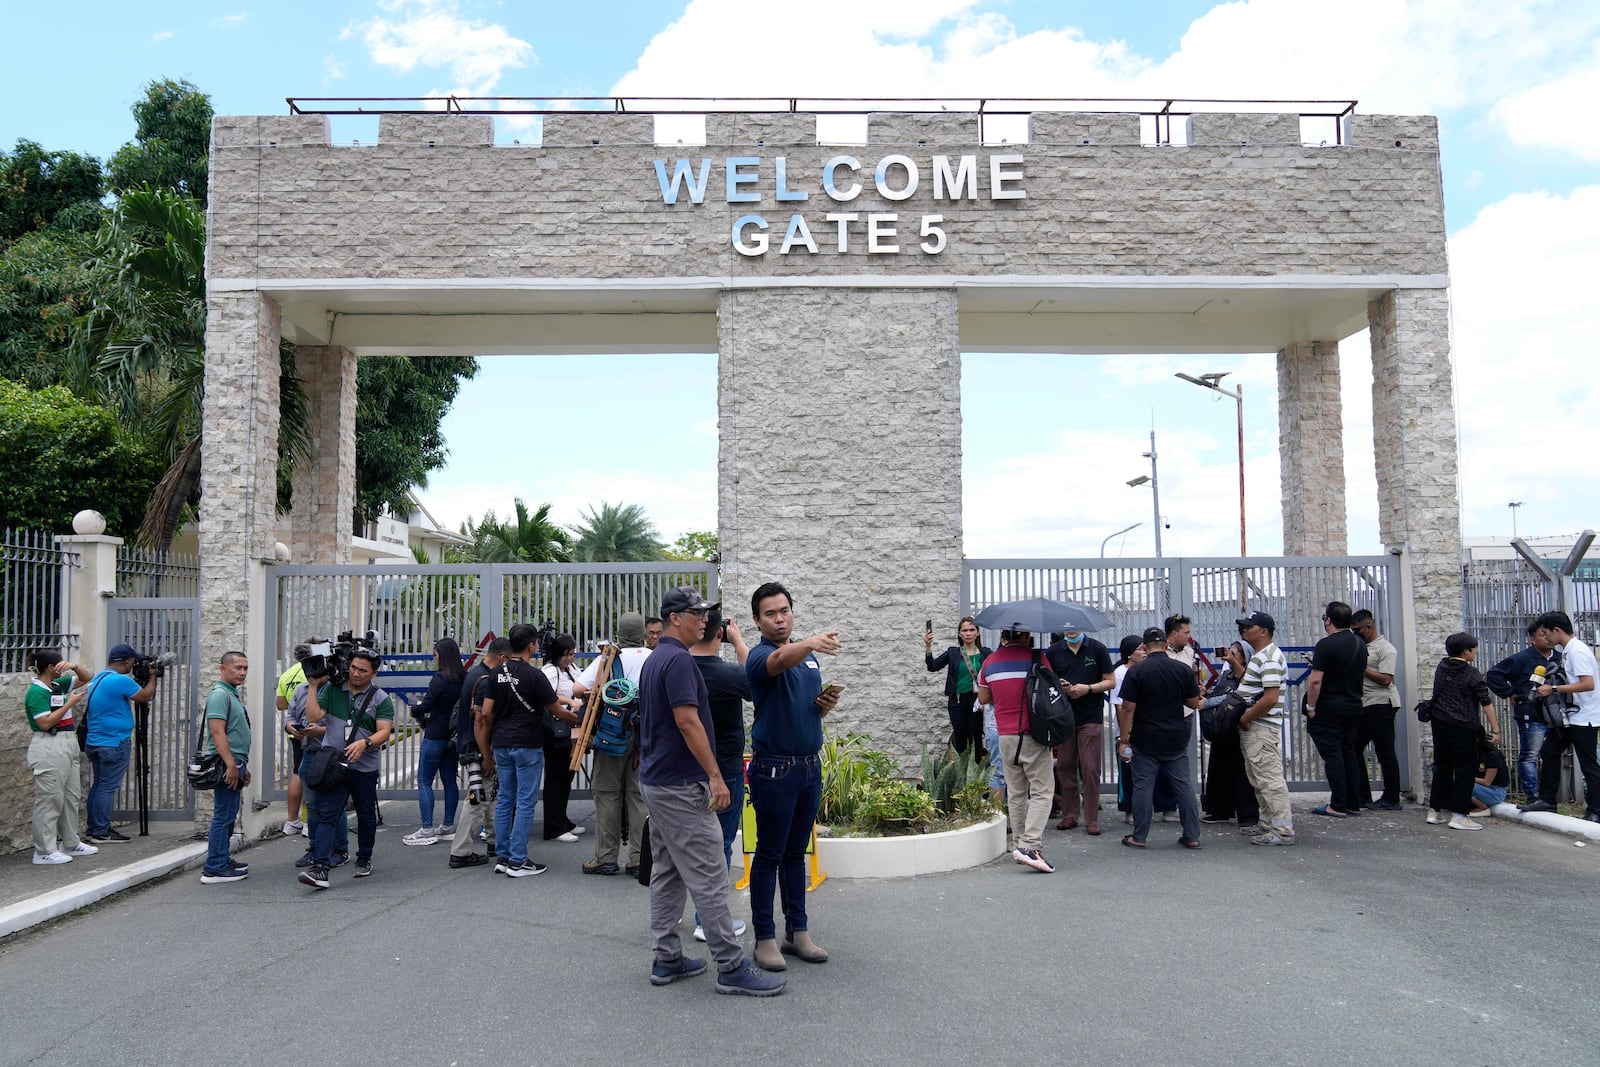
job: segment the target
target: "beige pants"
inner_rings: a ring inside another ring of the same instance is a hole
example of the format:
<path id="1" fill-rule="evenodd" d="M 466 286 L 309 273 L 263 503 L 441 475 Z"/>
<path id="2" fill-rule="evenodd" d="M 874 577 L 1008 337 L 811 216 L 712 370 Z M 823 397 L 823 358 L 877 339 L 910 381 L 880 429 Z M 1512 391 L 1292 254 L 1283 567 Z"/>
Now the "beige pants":
<path id="1" fill-rule="evenodd" d="M 78 846 L 80 839 L 77 827 L 80 813 L 82 788 L 79 751 L 75 735 L 71 730 L 53 734 L 41 733 L 34 734 L 27 751 L 26 762 L 33 775 L 35 794 L 32 826 L 35 851 L 46 855 L 58 849 L 70 850 Z"/>
<path id="2" fill-rule="evenodd" d="M 1054 790 L 1054 774 L 1052 750 L 1025 735 L 1003 735 L 1000 739 L 1001 765 L 1006 780 L 1009 818 L 1015 848 L 1038 849 L 1042 847 L 1042 836 L 1048 821 Z"/>
<path id="3" fill-rule="evenodd" d="M 1257 793 L 1261 825 L 1293 833 L 1293 826 L 1288 792 L 1284 775 L 1280 744 L 1281 726 L 1261 721 L 1250 723 L 1248 729 L 1240 732 L 1240 742 L 1248 780 Z"/>

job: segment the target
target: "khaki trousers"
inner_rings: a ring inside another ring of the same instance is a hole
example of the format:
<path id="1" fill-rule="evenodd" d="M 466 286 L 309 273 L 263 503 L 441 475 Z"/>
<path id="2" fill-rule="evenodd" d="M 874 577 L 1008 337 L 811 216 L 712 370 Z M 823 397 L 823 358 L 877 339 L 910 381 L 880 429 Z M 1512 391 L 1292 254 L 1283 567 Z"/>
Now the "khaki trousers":
<path id="1" fill-rule="evenodd" d="M 1257 794 L 1261 825 L 1292 832 L 1293 827 L 1288 792 L 1284 775 L 1280 744 L 1282 727 L 1259 720 L 1249 724 L 1249 728 L 1240 732 L 1240 742 L 1247 778 Z"/>
<path id="2" fill-rule="evenodd" d="M 1000 739 L 1001 764 L 1007 785 L 1007 798 L 1014 848 L 1037 849 L 1042 848 L 1042 836 L 1048 821 L 1054 789 L 1053 755 L 1050 748 L 1040 744 L 1027 735 L 1003 735 Z"/>
<path id="3" fill-rule="evenodd" d="M 58 849 L 71 850 L 81 842 L 77 828 L 81 809 L 82 789 L 79 752 L 75 734 L 70 730 L 53 734 L 35 733 L 27 751 L 26 762 L 32 772 L 35 790 L 32 826 L 34 849 L 45 856 Z"/>

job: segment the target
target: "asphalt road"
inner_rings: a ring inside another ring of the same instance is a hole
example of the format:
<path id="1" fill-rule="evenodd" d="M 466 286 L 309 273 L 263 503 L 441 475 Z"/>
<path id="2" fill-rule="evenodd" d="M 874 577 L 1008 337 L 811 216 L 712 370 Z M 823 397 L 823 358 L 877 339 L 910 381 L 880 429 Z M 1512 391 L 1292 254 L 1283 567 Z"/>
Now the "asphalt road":
<path id="1" fill-rule="evenodd" d="M 546 875 L 513 881 L 483 868 L 447 870 L 447 847 L 403 848 L 410 806 L 390 805 L 371 880 L 355 881 L 341 868 L 330 891 L 314 892 L 293 881 L 298 842 L 273 841 L 246 853 L 254 874 L 244 883 L 202 887 L 195 871 L 134 892 L 0 946 L 0 1064 L 479 1064 L 748 1062 L 925 1064 L 1048 1061 L 1196 1064 L 1465 1064 L 1596 1063 L 1600 1024 L 1593 998 L 1600 849 L 1515 824 L 1469 833 L 1424 826 L 1420 811 L 1334 822 L 1298 815 L 1303 840 L 1291 850 L 1251 847 L 1230 828 L 1207 828 L 1200 853 L 1176 848 L 1177 825 L 1156 825 L 1146 853 L 1119 847 L 1120 818 L 1109 812 L 1103 838 L 1048 832 L 1045 849 L 1059 870 L 1047 877 L 1002 860 L 971 871 L 906 880 L 829 881 L 809 897 L 813 934 L 834 956 L 822 966 L 792 962 L 788 992 L 771 1000 L 715 996 L 709 975 L 657 989 L 648 985 L 647 891 L 630 880 L 580 875 L 590 843 L 535 845 Z"/>

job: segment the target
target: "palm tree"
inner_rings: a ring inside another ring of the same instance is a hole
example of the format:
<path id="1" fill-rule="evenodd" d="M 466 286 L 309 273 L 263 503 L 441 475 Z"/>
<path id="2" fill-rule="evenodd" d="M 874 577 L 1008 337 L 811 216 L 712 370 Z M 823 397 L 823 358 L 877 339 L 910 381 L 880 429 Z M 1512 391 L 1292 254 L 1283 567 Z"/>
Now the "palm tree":
<path id="1" fill-rule="evenodd" d="M 170 465 L 153 490 L 136 540 L 150 547 L 165 547 L 176 533 L 185 509 L 197 497 L 202 460 L 200 428 L 204 398 L 206 305 L 204 268 L 205 210 L 200 204 L 165 187 L 127 190 L 96 235 L 92 271 L 94 299 L 88 310 L 74 323 L 69 365 L 75 390 L 117 410 L 127 422 L 155 439 Z M 280 345 L 280 464 L 310 455 L 309 409 L 294 370 L 292 345 Z"/>
<path id="2" fill-rule="evenodd" d="M 469 553 L 475 561 L 494 563 L 520 563 L 565 562 L 572 560 L 572 536 L 549 520 L 552 504 L 546 503 L 530 514 L 523 500 L 517 497 L 514 501 L 514 514 L 506 521 L 499 520 L 493 511 L 487 511 L 476 524 L 470 519 L 460 527 L 463 535 L 473 538 L 473 546 Z"/>
<path id="3" fill-rule="evenodd" d="M 656 529 L 639 505 L 615 505 L 603 502 L 598 512 L 591 506 L 584 521 L 572 529 L 577 538 L 574 555 L 580 562 L 630 561 L 653 561 L 661 559 L 665 550 Z"/>

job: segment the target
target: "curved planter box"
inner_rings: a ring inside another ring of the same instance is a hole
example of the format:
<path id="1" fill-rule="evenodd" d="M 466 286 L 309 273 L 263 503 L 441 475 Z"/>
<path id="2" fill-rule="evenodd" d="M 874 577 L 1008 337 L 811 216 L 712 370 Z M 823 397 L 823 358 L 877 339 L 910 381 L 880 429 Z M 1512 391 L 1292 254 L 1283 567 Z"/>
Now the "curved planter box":
<path id="1" fill-rule="evenodd" d="M 1006 823 L 1004 815 L 997 815 L 987 822 L 955 830 L 923 835 L 865 838 L 818 838 L 819 866 L 827 876 L 839 878 L 869 878 L 900 877 L 969 868 L 988 862 L 1006 851 Z"/>

